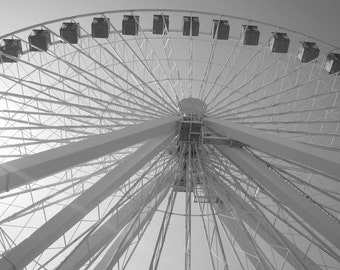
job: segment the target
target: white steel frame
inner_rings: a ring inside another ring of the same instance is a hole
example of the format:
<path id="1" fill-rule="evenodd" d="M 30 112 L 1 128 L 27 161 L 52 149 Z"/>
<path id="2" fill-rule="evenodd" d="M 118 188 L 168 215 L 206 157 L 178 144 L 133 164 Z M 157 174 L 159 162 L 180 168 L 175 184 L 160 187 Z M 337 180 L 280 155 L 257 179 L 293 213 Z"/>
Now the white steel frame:
<path id="1" fill-rule="evenodd" d="M 139 35 L 126 37 L 111 19 L 109 39 L 93 39 L 87 27 L 80 24 L 82 33 L 79 44 L 70 44 L 59 35 L 55 24 L 68 20 L 75 22 L 98 16 L 112 19 L 111 15 L 159 12 L 163 15 L 168 13 L 238 21 L 247 25 L 257 23 L 274 31 L 287 31 L 296 38 L 305 38 L 302 34 L 272 25 L 231 16 L 210 13 L 175 10 L 145 10 L 136 11 L 112 11 L 65 18 L 33 26 L 10 34 L 28 47 L 24 34 L 38 27 L 48 30 L 53 38 L 49 52 L 26 53 L 13 64 L 1 63 L 0 82 L 0 143 L 0 158 L 5 161 L 0 165 L 0 204 L 4 209 L 0 214 L 0 242 L 3 252 L 0 262 L 0 269 L 48 269 L 56 257 L 55 269 L 126 269 L 153 217 L 163 211 L 163 218 L 149 263 L 149 270 L 161 268 L 167 233 L 175 214 L 184 218 L 183 263 L 185 270 L 193 269 L 194 250 L 193 227 L 195 216 L 200 217 L 213 270 L 232 269 L 232 261 L 242 269 L 340 269 L 340 157 L 339 78 L 324 72 L 322 66 L 327 52 L 336 50 L 335 46 L 316 39 L 326 50 L 315 62 L 298 63 L 293 54 L 274 56 L 266 46 L 266 38 L 259 46 L 249 49 L 242 45 L 242 37 L 230 37 L 228 53 L 221 58 L 221 44 L 202 24 L 199 37 L 182 38 L 180 29 L 165 29 L 158 39 L 152 36 L 148 27 L 138 22 Z M 179 122 L 182 118 L 177 105 L 182 98 L 199 98 L 208 104 L 207 114 L 202 116 L 202 136 L 221 137 L 231 145 L 215 145 L 177 142 Z M 183 213 L 174 211 L 179 196 L 178 181 L 184 178 Z M 35 227 L 30 226 L 30 221 L 39 214 L 42 221 Z M 44 252 L 54 249 L 59 251 L 46 259 Z M 23 198 L 29 203 L 20 205 L 17 198 Z M 92 222 L 83 232 L 81 228 L 85 222 Z M 48 213 L 55 208 L 59 208 L 52 216 Z M 21 231 L 12 235 L 17 225 Z M 62 248 L 53 245 L 63 241 Z M 200 53 L 201 46 L 209 53 Z M 162 202 L 169 196 L 166 207 Z"/>

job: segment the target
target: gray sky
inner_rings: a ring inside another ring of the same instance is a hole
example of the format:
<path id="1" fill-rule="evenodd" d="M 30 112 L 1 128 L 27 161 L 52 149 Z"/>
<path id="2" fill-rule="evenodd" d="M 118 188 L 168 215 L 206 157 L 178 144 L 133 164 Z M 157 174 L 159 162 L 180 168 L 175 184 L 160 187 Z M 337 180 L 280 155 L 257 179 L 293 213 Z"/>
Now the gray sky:
<path id="1" fill-rule="evenodd" d="M 18 0 L 16 1 L 2 1 L 1 8 L 2 12 L 0 20 L 0 33 L 3 34 L 34 24 L 62 17 L 92 12 L 108 10 L 123 9 L 154 8 L 163 8 L 184 9 L 216 12 L 258 20 L 278 25 L 287 28 L 298 31 L 334 44 L 340 47 L 340 38 L 338 28 L 340 24 L 340 0 L 227 0 L 131 0 L 64 0 Z"/>
<path id="2" fill-rule="evenodd" d="M 339 15 L 340 7 L 340 0 L 52 0 L 26 0 L 8 1 L 2 0 L 0 22 L 0 35 L 2 35 L 31 25 L 63 17 L 100 11 L 126 9 L 153 8 L 165 9 L 169 8 L 174 9 L 180 9 L 215 12 L 219 13 L 247 18 L 269 23 L 300 32 L 335 45 L 340 47 L 340 40 L 339 31 L 340 19 Z M 179 269 L 183 265 L 181 260 L 175 262 L 171 261 L 171 266 L 165 259 L 163 269 Z M 150 247 L 142 243 L 143 250 L 138 254 L 139 258 L 144 256 L 143 251 L 147 251 Z M 172 252 L 177 256 L 176 252 L 183 252 L 174 247 Z M 201 265 L 202 269 L 209 269 L 208 266 Z M 179 233 L 175 231 L 169 231 L 175 235 Z M 209 258 L 205 258 L 201 261 L 208 261 Z"/>

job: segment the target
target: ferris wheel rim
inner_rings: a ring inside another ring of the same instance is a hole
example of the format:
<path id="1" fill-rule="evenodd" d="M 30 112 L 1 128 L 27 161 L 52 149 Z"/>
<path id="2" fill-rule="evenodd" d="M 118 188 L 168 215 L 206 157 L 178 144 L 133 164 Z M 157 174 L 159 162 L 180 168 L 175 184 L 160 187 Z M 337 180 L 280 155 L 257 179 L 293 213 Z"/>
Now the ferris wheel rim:
<path id="1" fill-rule="evenodd" d="M 326 42 L 323 40 L 318 38 L 311 35 L 307 35 L 301 32 L 296 31 L 289 28 L 282 27 L 275 24 L 270 23 L 259 20 L 222 13 L 211 12 L 207 11 L 196 10 L 184 9 L 172 9 L 166 8 L 162 9 L 148 8 L 140 8 L 138 9 L 129 9 L 109 10 L 94 12 L 78 14 L 79 15 L 69 16 L 63 17 L 47 21 L 35 24 L 4 34 L 0 36 L 0 40 L 1 40 L 9 36 L 12 36 L 21 32 L 29 30 L 44 25 L 60 22 L 64 20 L 73 20 L 77 18 L 81 18 L 86 17 L 100 15 L 120 13 L 148 12 L 168 12 L 192 14 L 200 14 L 204 15 L 215 16 L 223 18 L 229 18 L 244 21 L 251 23 L 252 22 L 290 32 L 304 38 L 313 40 L 321 43 L 328 46 L 332 47 L 331 51 L 340 49 L 340 47 L 331 43 Z"/>

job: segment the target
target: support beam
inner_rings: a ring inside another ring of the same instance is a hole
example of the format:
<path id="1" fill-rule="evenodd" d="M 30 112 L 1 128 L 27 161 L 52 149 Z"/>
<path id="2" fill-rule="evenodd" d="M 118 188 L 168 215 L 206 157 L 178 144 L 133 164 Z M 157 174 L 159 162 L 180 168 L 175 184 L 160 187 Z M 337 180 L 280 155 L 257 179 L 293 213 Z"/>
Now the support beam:
<path id="1" fill-rule="evenodd" d="M 160 230 L 159 231 L 156 243 L 149 267 L 148 269 L 151 270 L 157 270 L 159 262 L 162 252 L 166 237 L 168 229 L 172 215 L 176 197 L 177 195 L 177 191 L 172 190 L 170 196 L 169 194 L 168 202 L 163 218 Z"/>
<path id="2" fill-rule="evenodd" d="M 193 150 L 192 146 L 188 143 L 188 156 L 186 160 L 186 171 L 185 194 L 186 192 L 185 199 L 185 266 L 184 270 L 191 270 L 191 243 L 192 243 L 191 239 L 192 235 L 191 234 L 192 230 L 191 225 L 191 204 L 192 198 L 191 200 L 192 188 L 192 179 L 193 175 L 192 168 L 192 159 L 191 155 Z"/>
<path id="3" fill-rule="evenodd" d="M 233 139 L 257 149 L 262 152 L 268 153 L 297 163 L 336 177 L 340 179 L 340 153 L 338 153 L 317 148 L 306 145 L 271 134 L 259 131 L 252 128 L 225 120 L 219 120 L 206 118 L 203 123 L 210 129 L 220 135 Z"/>
<path id="4" fill-rule="evenodd" d="M 33 234 L 11 250 L 3 257 L 0 260 L 0 270 L 22 269 L 60 237 L 94 208 L 106 198 L 112 194 L 127 180 L 170 143 L 176 134 L 169 135 L 163 135 L 152 139 L 126 158 L 116 167 L 71 203 L 38 229 Z"/>
<path id="5" fill-rule="evenodd" d="M 233 236 L 235 241 L 230 243 L 234 249 L 234 243 L 237 242 L 240 247 L 247 257 L 255 269 L 264 270 L 272 269 L 270 262 L 263 255 L 259 250 L 257 243 L 250 236 L 249 232 L 245 229 L 243 223 L 242 225 L 243 219 L 238 215 L 240 214 L 233 211 L 233 206 L 230 206 L 232 202 L 228 197 L 226 193 L 225 186 L 220 185 L 214 178 L 211 174 L 206 171 L 205 174 L 209 176 L 209 180 L 205 180 L 207 186 L 203 186 L 205 194 L 208 194 L 209 197 L 215 198 L 219 198 L 223 203 L 212 203 L 215 212 L 218 213 L 219 219 Z"/>
<path id="6" fill-rule="evenodd" d="M 141 232 L 143 228 L 152 218 L 157 209 L 169 191 L 169 185 L 164 192 L 155 200 L 154 205 L 149 206 L 138 215 L 136 221 L 129 224 L 120 234 L 114 241 L 110 248 L 106 252 L 102 259 L 96 266 L 93 270 L 113 269 L 113 267 L 124 253 L 134 239 L 135 239 L 139 232 Z"/>
<path id="7" fill-rule="evenodd" d="M 54 174 L 85 162 L 93 160 L 114 152 L 163 134 L 168 134 L 174 131 L 177 127 L 179 117 L 175 116 L 150 121 L 101 135 L 95 135 L 91 138 L 42 152 L 5 163 L 0 165 L 0 193 L 15 188 Z"/>
<path id="8" fill-rule="evenodd" d="M 267 263 L 265 258 L 259 258 L 263 254 L 257 254 L 254 246 L 250 240 L 249 235 L 238 222 L 235 218 L 227 217 L 232 213 L 227 212 L 223 204 L 221 205 L 214 204 L 214 210 L 218 213 L 220 221 L 224 224 L 225 228 L 234 236 L 235 241 L 239 246 L 243 253 L 244 252 L 248 259 L 251 264 L 253 265 L 254 269 L 260 269 L 262 270 L 267 269 L 271 269 Z M 232 245 L 235 243 L 229 243 Z M 243 222 L 243 220 L 240 221 Z"/>
<path id="9" fill-rule="evenodd" d="M 103 224 L 84 241 L 74 249 L 56 269 L 57 270 L 79 269 L 101 249 L 113 240 L 120 232 L 135 216 L 143 205 L 149 204 L 154 197 L 158 196 L 163 189 L 171 183 L 171 178 L 172 174 L 167 173 L 166 175 L 154 180 L 155 181 L 146 183 L 145 187 L 134 196 L 116 212 Z M 151 193 L 154 196 L 150 196 Z"/>
<path id="10" fill-rule="evenodd" d="M 283 204 L 287 206 L 298 215 L 336 247 L 340 249 L 340 225 L 333 219 L 313 203 L 310 199 L 306 198 L 296 189 L 291 185 L 286 182 L 278 175 L 269 169 L 265 164 L 258 160 L 258 159 L 242 148 L 225 146 L 216 146 L 219 150 L 221 152 L 248 176 L 255 179 L 262 186 L 280 200 Z"/>
<path id="11" fill-rule="evenodd" d="M 236 193 L 226 185 L 221 185 L 214 181 L 208 181 L 211 188 L 218 198 L 222 200 L 224 204 L 214 204 L 215 211 L 220 214 L 220 219 L 226 226 L 230 232 L 235 231 L 237 227 L 237 221 L 233 218 L 227 218 L 233 216 L 233 210 L 229 206 L 229 202 L 233 201 L 233 206 L 241 220 L 246 224 L 254 231 L 283 258 L 286 258 L 288 263 L 295 269 L 321 270 L 321 268 L 317 265 L 298 247 L 283 234 L 274 228 L 268 229 L 264 224 L 264 220 L 260 217 L 255 209 Z M 248 253 L 249 246 L 242 240 L 237 239 L 241 248 Z M 277 239 L 274 234 L 273 229 L 279 234 L 280 240 Z M 288 256 L 285 250 L 284 251 L 285 245 L 290 252 Z M 248 256 L 251 261 L 254 262 L 252 256 Z M 240 237 L 244 239 L 244 236 Z"/>

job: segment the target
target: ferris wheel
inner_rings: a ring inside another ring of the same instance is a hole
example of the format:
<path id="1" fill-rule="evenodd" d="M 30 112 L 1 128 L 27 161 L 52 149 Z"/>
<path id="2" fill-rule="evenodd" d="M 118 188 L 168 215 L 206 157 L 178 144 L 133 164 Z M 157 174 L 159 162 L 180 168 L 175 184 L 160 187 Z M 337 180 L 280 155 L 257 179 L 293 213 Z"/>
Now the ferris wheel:
<path id="1" fill-rule="evenodd" d="M 277 26 L 233 16 L 194 11 L 144 9 L 111 11 L 64 18 L 28 27 L 0 37 L 0 251 L 0 269 L 56 269 L 60 270 L 81 269 L 210 269 L 340 269 L 340 78 L 340 49 L 326 42 Z"/>

